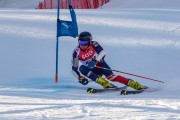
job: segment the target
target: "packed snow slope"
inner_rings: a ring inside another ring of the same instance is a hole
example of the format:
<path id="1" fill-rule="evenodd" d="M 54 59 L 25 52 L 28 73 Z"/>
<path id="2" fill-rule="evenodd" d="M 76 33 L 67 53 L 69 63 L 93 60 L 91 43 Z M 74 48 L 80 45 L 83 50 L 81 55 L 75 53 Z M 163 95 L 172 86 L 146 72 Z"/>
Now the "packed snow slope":
<path id="1" fill-rule="evenodd" d="M 99 8 L 104 9 L 129 9 L 136 8 L 141 9 L 139 8 L 148 9 L 180 9 L 180 0 L 111 0 L 110 2 L 102 7 Z M 0 0 L 0 8 L 5 8 L 12 9 L 16 8 L 21 9 L 35 9 L 38 5 L 39 1 L 40 2 L 44 0 Z"/>
<path id="2" fill-rule="evenodd" d="M 121 8 L 119 9 L 138 9 L 136 8 L 141 9 L 180 9 L 180 1 L 178 0 L 111 0 L 110 2 L 102 7 L 104 9 L 109 9 L 109 8 L 117 9 Z"/>
<path id="3" fill-rule="evenodd" d="M 180 67 L 180 58 L 179 54 L 180 50 L 180 15 L 180 11 L 156 10 L 88 10 L 83 11 L 79 10 L 76 11 L 79 25 L 79 31 L 89 31 L 93 34 L 93 39 L 97 41 L 103 46 L 107 53 L 106 60 L 113 69 L 115 69 L 148 77 L 164 81 L 164 84 L 152 81 L 119 74 L 133 79 L 149 87 L 158 89 L 160 91 L 136 95 L 124 96 L 120 96 L 119 92 L 90 95 L 86 93 L 86 88 L 91 87 L 100 88 L 100 86 L 91 81 L 87 86 L 83 86 L 78 83 L 77 79 L 72 76 L 71 71 L 71 58 L 72 52 L 77 44 L 77 40 L 69 37 L 60 37 L 59 52 L 59 84 L 57 87 L 54 82 L 55 68 L 56 24 L 56 10 L 45 10 L 41 11 L 31 10 L 0 10 L 0 57 L 0 107 L 0 119 L 77 119 L 132 119 L 132 115 L 135 119 L 167 119 L 180 119 L 180 91 L 179 84 L 180 75 L 179 71 Z M 69 20 L 69 10 L 61 10 L 61 18 Z M 117 86 L 123 86 L 120 84 L 116 83 Z"/>
<path id="4" fill-rule="evenodd" d="M 12 9 L 16 8 L 17 9 L 34 9 L 38 6 L 39 2 L 44 1 L 42 0 L 0 0 L 0 8 L 5 8 Z"/>
<path id="5" fill-rule="evenodd" d="M 77 17 L 79 28 L 79 32 L 87 30 L 92 33 L 93 39 L 100 43 L 104 48 L 107 54 L 105 59 L 112 69 L 119 70 L 160 80 L 166 82 L 163 84 L 158 82 L 152 81 L 117 73 L 115 73 L 135 80 L 153 89 L 159 89 L 156 92 L 146 93 L 136 95 L 122 96 L 117 92 L 90 95 L 85 92 L 88 87 L 100 88 L 102 87 L 93 82 L 83 87 L 71 73 L 71 60 L 72 52 L 77 44 L 77 39 L 69 37 L 60 37 L 59 42 L 59 84 L 57 87 L 54 80 L 55 72 L 56 30 L 56 10 L 15 10 L 1 9 L 0 12 L 0 120 L 35 120 L 46 119 L 55 120 L 64 119 L 68 120 L 72 119 L 85 120 L 114 119 L 112 120 L 128 119 L 138 119 L 136 120 L 147 119 L 176 120 L 180 119 L 180 89 L 179 85 L 180 75 L 180 55 L 180 10 L 156 9 L 110 9 L 106 10 L 102 9 L 94 10 L 76 10 Z M 66 20 L 70 19 L 69 10 L 61 10 L 61 19 Z M 118 83 L 114 83 L 118 86 L 124 86 Z"/>

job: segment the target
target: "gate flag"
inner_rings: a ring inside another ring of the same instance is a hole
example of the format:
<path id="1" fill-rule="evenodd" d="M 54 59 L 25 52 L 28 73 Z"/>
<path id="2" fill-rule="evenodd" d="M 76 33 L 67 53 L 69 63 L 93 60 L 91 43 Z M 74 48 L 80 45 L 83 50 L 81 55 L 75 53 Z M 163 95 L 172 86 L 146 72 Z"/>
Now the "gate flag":
<path id="1" fill-rule="evenodd" d="M 57 35 L 58 37 L 63 36 L 69 36 L 74 37 L 74 38 L 78 36 L 78 27 L 77 23 L 76 16 L 75 12 L 72 6 L 69 4 L 69 7 L 71 18 L 72 21 L 67 21 L 58 19 L 57 22 L 57 27 L 58 27 L 57 31 Z"/>
<path id="2" fill-rule="evenodd" d="M 56 41 L 57 39 L 56 46 L 56 71 L 55 78 L 55 82 L 58 86 L 58 53 L 59 37 L 62 36 L 68 36 L 76 38 L 78 35 L 78 27 L 76 19 L 76 15 L 74 10 L 70 3 L 70 0 L 68 0 L 68 3 L 71 17 L 71 21 L 60 20 L 59 18 L 60 10 L 60 0 L 58 0 L 58 4 L 57 19 L 57 34 L 56 39 L 57 37 Z"/>

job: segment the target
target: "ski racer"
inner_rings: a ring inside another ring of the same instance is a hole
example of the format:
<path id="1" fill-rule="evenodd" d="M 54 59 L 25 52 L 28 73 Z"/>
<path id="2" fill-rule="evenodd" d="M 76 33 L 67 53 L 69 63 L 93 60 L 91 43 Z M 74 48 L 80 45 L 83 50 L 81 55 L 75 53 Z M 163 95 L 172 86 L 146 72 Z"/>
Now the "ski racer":
<path id="1" fill-rule="evenodd" d="M 143 86 L 139 83 L 132 80 L 119 75 L 115 75 L 112 71 L 103 69 L 100 69 L 95 67 L 96 65 L 99 66 L 110 69 L 109 65 L 108 65 L 104 59 L 106 54 L 105 52 L 98 42 L 94 41 L 92 41 L 92 36 L 90 32 L 84 31 L 85 32 L 81 32 L 78 37 L 78 46 L 74 49 L 72 57 L 72 70 L 73 74 L 79 81 L 82 85 L 87 85 L 88 83 L 88 78 L 95 82 L 99 84 L 104 88 L 112 88 L 117 87 L 111 83 L 109 83 L 106 79 L 102 78 L 103 74 L 109 80 L 113 82 L 118 82 L 128 86 L 137 90 L 143 89 L 146 87 L 144 86 Z M 81 63 L 81 65 L 78 64 Z"/>

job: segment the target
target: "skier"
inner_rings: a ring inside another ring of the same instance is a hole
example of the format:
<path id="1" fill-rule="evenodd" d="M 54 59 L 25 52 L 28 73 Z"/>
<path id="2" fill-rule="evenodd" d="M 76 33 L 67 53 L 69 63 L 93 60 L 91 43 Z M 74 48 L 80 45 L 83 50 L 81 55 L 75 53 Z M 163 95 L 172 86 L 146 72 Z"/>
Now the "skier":
<path id="1" fill-rule="evenodd" d="M 106 79 L 102 78 L 102 75 L 105 75 L 107 79 L 113 82 L 118 82 L 128 86 L 137 90 L 144 89 L 145 87 L 146 86 L 142 86 L 140 83 L 136 82 L 133 80 L 123 77 L 119 75 L 115 75 L 112 71 L 108 70 L 101 69 L 95 68 L 96 65 L 99 66 L 110 69 L 109 65 L 105 62 L 104 58 L 106 54 L 102 47 L 96 41 L 92 41 L 92 36 L 90 32 L 84 31 L 85 32 L 81 32 L 78 37 L 78 46 L 74 49 L 72 59 L 72 69 L 73 75 L 75 75 L 78 79 L 81 84 L 84 85 L 88 84 L 88 78 L 95 82 L 99 84 L 104 88 L 115 88 L 116 86 L 111 83 L 109 83 Z M 79 60 L 81 63 L 80 68 L 79 65 Z"/>

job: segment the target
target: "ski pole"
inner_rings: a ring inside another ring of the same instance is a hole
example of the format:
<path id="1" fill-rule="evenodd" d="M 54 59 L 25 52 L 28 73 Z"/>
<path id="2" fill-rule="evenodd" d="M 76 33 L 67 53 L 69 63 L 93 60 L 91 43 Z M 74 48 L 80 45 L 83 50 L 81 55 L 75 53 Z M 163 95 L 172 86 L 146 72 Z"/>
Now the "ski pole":
<path id="1" fill-rule="evenodd" d="M 150 80 L 162 83 L 165 83 L 162 81 L 158 80 L 146 77 L 142 76 L 129 73 L 117 70 L 113 70 L 108 68 L 106 68 L 99 66 L 95 66 L 95 68 L 97 68 L 107 70 L 113 71 L 125 74 L 138 77 Z"/>

